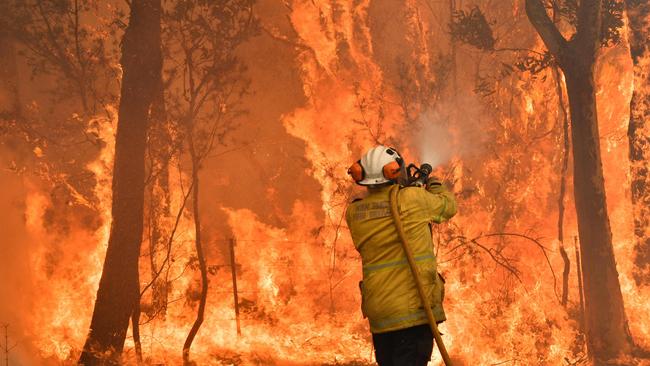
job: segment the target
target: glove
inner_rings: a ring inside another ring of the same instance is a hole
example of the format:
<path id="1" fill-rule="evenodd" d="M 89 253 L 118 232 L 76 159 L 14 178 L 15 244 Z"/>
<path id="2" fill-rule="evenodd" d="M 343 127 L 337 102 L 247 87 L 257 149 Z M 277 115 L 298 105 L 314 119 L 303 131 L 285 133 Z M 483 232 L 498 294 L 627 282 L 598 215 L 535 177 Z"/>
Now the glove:
<path id="1" fill-rule="evenodd" d="M 430 177 L 427 181 L 426 190 L 431 193 L 436 194 L 446 191 L 446 188 L 440 180 L 439 178 L 435 177 Z"/>
<path id="2" fill-rule="evenodd" d="M 427 180 L 427 187 L 440 186 L 442 185 L 442 183 L 439 178 L 438 178 L 434 176 L 430 176 Z"/>

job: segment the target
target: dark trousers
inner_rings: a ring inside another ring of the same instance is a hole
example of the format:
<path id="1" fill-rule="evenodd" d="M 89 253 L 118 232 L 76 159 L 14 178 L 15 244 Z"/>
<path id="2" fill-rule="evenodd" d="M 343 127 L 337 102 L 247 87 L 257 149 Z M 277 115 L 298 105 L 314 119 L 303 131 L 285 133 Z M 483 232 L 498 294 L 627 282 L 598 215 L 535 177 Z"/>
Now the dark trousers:
<path id="1" fill-rule="evenodd" d="M 426 366 L 431 357 L 433 346 L 433 336 L 428 324 L 424 324 L 404 329 L 378 334 L 372 334 L 374 348 L 377 362 L 379 366 Z"/>

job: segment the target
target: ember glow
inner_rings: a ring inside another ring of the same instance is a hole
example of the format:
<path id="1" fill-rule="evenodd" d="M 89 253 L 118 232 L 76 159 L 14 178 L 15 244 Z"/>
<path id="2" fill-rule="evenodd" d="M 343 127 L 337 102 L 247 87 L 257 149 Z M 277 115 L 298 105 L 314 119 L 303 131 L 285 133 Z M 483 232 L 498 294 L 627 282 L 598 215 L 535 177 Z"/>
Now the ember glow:
<path id="1" fill-rule="evenodd" d="M 318 0 L 281 2 L 260 0 L 253 6 L 259 29 L 236 50 L 251 86 L 236 106 L 210 100 L 208 107 L 225 113 L 232 108 L 244 109 L 203 162 L 200 173 L 203 245 L 208 267 L 209 287 L 204 321 L 191 348 L 191 357 L 198 365 L 372 365 L 374 358 L 368 325 L 360 310 L 361 263 L 343 219 L 347 203 L 364 193 L 349 180 L 345 170 L 365 150 L 379 143 L 397 147 L 409 162 L 430 162 L 453 188 L 459 203 L 458 216 L 432 230 L 440 269 L 446 280 L 444 340 L 455 365 L 589 365 L 582 320 L 576 252 L 579 244 L 571 171 L 567 174 L 562 244 L 558 238 L 558 205 L 563 155 L 563 118 L 552 66 L 534 72 L 513 67 L 527 54 L 541 55 L 546 50 L 522 10 L 524 2 L 450 2 L 466 12 L 476 4 L 496 23 L 497 48 L 520 51 L 485 51 L 449 37 L 449 3 L 424 1 Z M 17 96 L 22 112 L 12 114 L 10 82 L 2 83 L 0 149 L 3 238 L 0 242 L 0 323 L 8 324 L 10 365 L 76 365 L 87 336 L 111 228 L 112 181 L 119 99 L 102 98 L 96 111 L 82 111 L 78 102 L 54 110 L 39 83 L 50 87 L 58 82 L 47 75 L 30 76 L 29 49 L 19 40 L 10 40 L 16 49 L 0 48 L 1 62 L 10 63 L 10 49 L 16 65 Z M 197 311 L 201 287 L 189 193 L 192 178 L 186 143 L 181 142 L 161 172 L 168 183 L 169 215 L 158 217 L 166 248 L 153 248 L 151 226 L 146 219 L 139 267 L 141 296 L 140 337 L 144 365 L 182 365 L 182 348 Z M 632 91 L 649 85 L 636 85 L 626 31 L 622 32 L 621 42 L 602 49 L 596 69 L 598 113 L 607 204 L 620 283 L 631 334 L 638 347 L 650 350 L 650 288 L 634 281 L 634 213 L 630 190 L 628 126 Z M 107 69 L 119 70 L 119 44 L 123 31 L 89 18 L 93 31 L 113 39 Z M 83 148 L 68 148 L 58 140 L 64 129 L 79 129 Z M 136 345 L 130 329 L 122 356 L 123 365 L 137 365 Z M 101 19 L 119 14 L 122 3 L 87 8 Z M 568 304 L 561 305 L 564 263 L 559 246 L 568 251 Z M 155 277 L 164 284 L 164 308 L 157 305 L 151 281 Z M 184 80 L 182 75 L 169 72 L 167 99 Z M 626 365 L 650 365 L 639 356 L 629 355 L 619 361 Z M 169 136 L 183 140 L 177 120 L 169 122 Z M 154 202 L 145 201 L 145 216 L 162 215 Z M 171 119 L 180 102 L 166 101 Z M 157 277 L 152 269 L 152 252 L 161 271 Z M 431 365 L 443 364 L 434 348 Z M 568 111 L 566 89 L 561 77 L 562 98 Z M 238 289 L 235 307 L 233 276 Z"/>

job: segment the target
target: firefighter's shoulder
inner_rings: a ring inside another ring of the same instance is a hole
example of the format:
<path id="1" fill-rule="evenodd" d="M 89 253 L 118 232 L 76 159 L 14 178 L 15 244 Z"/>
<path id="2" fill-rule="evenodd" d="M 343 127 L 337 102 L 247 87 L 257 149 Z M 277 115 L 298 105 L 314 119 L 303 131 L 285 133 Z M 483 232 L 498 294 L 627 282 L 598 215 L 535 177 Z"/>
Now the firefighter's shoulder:
<path id="1" fill-rule="evenodd" d="M 407 200 L 419 200 L 424 199 L 422 198 L 430 195 L 428 191 L 422 187 L 408 186 L 406 187 L 399 188 L 401 193 L 400 196 Z"/>

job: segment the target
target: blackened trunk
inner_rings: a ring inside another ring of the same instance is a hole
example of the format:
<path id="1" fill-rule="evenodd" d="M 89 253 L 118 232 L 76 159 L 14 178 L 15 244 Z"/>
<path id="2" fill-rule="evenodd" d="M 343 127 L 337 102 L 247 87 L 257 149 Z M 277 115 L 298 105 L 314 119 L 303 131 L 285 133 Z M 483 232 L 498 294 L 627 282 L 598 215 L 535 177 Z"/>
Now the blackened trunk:
<path id="1" fill-rule="evenodd" d="M 190 127 L 189 136 L 189 147 L 192 161 L 193 211 L 193 216 L 195 227 L 195 245 L 201 278 L 201 290 L 198 309 L 196 318 L 185 341 L 182 352 L 184 366 L 193 365 L 190 358 L 190 348 L 203 322 L 207 299 L 208 287 L 207 266 L 203 249 L 201 233 L 200 208 L 199 201 L 199 179 L 200 159 L 197 155 L 193 138 L 193 131 Z"/>
<path id="2" fill-rule="evenodd" d="M 143 223 L 144 179 L 144 159 L 148 116 L 161 66 L 160 35 L 160 0 L 131 0 L 130 21 L 123 38 L 121 62 L 123 73 L 116 140 L 113 179 L 112 221 L 107 251 L 88 336 L 79 363 L 86 365 L 117 364 L 123 347 L 129 321 L 139 299 L 138 262 L 140 251 Z"/>
<path id="3" fill-rule="evenodd" d="M 650 118 L 650 74 L 644 61 L 650 58 L 650 39 L 648 35 L 650 31 L 650 23 L 648 19 L 650 15 L 650 3 L 646 0 L 625 0 L 626 5 L 630 32 L 630 51 L 634 69 L 634 89 L 630 106 L 630 118 L 628 130 L 632 202 L 634 206 L 635 258 L 636 269 L 634 273 L 635 282 L 640 285 L 650 285 L 650 235 L 648 231 L 650 224 L 650 178 L 649 174 L 650 142 L 650 129 L 648 125 Z"/>
<path id="4" fill-rule="evenodd" d="M 595 61 L 585 57 L 564 67 L 570 106 L 574 164 L 574 194 L 578 221 L 585 301 L 585 318 L 589 349 L 594 358 L 596 365 L 601 365 L 621 354 L 629 354 L 632 343 L 628 328 L 613 250 L 611 229 L 608 216 L 601 158 L 593 71 Z"/>
<path id="5" fill-rule="evenodd" d="M 142 364 L 143 360 L 142 349 L 142 345 L 140 335 L 139 321 L 141 312 L 140 309 L 139 301 L 136 301 L 133 312 L 131 317 L 132 331 L 137 360 L 138 365 Z"/>
<path id="6" fill-rule="evenodd" d="M 148 147 L 151 158 L 150 166 L 152 178 L 149 187 L 149 220 L 151 233 L 149 251 L 150 256 L 151 276 L 155 279 L 152 285 L 152 301 L 150 313 L 152 317 L 158 316 L 165 317 L 167 308 L 169 285 L 167 271 L 164 266 L 171 250 L 168 238 L 171 234 L 165 229 L 171 217 L 170 205 L 171 201 L 169 186 L 169 163 L 174 152 L 171 131 L 171 126 L 167 118 L 164 96 L 164 87 L 161 74 L 157 83 L 157 91 L 152 105 Z M 161 272 L 165 272 L 164 276 Z"/>
<path id="7" fill-rule="evenodd" d="M 563 148 L 561 155 L 562 159 L 560 174 L 560 190 L 558 200 L 558 240 L 560 253 L 564 263 L 563 274 L 562 291 L 561 304 L 566 308 L 568 301 L 570 266 L 570 261 L 564 245 L 564 227 L 565 205 L 565 199 L 568 176 L 570 140 L 569 135 L 570 131 L 569 126 L 569 118 L 564 97 L 562 85 L 561 74 L 559 69 L 556 65 L 553 69 L 553 73 L 555 81 L 562 126 Z"/>
<path id="8" fill-rule="evenodd" d="M 526 0 L 526 12 L 536 30 L 562 69 L 565 75 L 570 108 L 574 164 L 574 195 L 577 215 L 584 289 L 585 309 L 585 320 L 588 348 L 595 365 L 606 365 L 621 354 L 631 354 L 632 340 L 628 328 L 612 243 L 612 235 L 608 215 L 600 150 L 594 76 L 594 68 L 601 43 L 602 0 L 581 0 L 578 5 L 576 34 L 571 41 L 567 41 L 549 17 L 544 3 L 540 0 Z"/>

